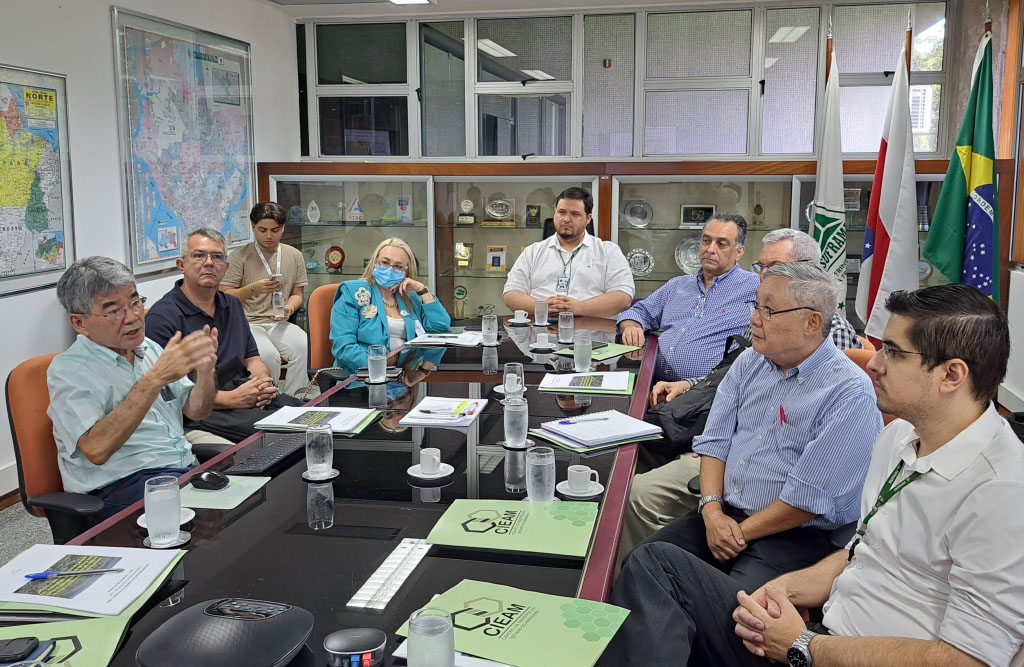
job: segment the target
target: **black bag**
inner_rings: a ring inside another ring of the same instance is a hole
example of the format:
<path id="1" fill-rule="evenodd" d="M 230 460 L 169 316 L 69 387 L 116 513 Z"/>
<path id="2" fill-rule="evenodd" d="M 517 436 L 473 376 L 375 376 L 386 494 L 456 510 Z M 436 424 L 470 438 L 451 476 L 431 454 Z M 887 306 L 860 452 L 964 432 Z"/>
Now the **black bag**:
<path id="1" fill-rule="evenodd" d="M 692 451 L 693 438 L 703 432 L 718 386 L 737 357 L 751 344 L 740 336 L 729 336 L 726 342 L 723 359 L 710 372 L 705 381 L 684 392 L 670 401 L 661 403 L 647 410 L 645 420 L 662 428 L 664 432 L 664 439 L 659 441 L 651 441 L 643 443 L 655 459 L 664 459 L 663 463 L 670 461 L 684 453 Z"/>

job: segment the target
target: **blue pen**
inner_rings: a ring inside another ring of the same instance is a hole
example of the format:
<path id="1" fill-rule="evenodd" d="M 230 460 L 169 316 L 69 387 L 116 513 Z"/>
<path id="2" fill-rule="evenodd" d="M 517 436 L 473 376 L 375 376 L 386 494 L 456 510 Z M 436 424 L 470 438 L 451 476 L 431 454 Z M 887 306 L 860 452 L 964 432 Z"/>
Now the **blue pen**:
<path id="1" fill-rule="evenodd" d="M 32 580 L 41 580 L 69 576 L 90 575 L 117 572 L 122 572 L 124 568 L 112 568 L 108 569 L 100 569 L 77 571 L 47 571 L 38 573 L 26 574 L 25 577 Z"/>
<path id="2" fill-rule="evenodd" d="M 568 425 L 577 424 L 583 422 L 599 421 L 608 420 L 608 417 L 596 417 L 592 418 L 582 418 L 574 420 L 572 419 L 564 419 L 559 421 L 558 423 L 564 425 Z"/>

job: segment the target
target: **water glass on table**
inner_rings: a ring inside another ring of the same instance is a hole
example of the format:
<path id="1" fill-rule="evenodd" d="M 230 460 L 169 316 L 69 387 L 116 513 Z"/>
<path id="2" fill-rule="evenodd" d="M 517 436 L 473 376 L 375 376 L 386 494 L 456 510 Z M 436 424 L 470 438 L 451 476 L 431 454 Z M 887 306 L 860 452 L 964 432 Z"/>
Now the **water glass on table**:
<path id="1" fill-rule="evenodd" d="M 492 375 L 497 374 L 498 356 L 497 350 L 493 347 L 484 347 L 482 353 L 482 371 L 484 375 Z"/>
<path id="2" fill-rule="evenodd" d="M 307 524 L 311 530 L 322 530 L 333 527 L 334 521 L 334 504 L 335 500 L 333 483 L 327 483 L 311 484 L 307 485 Z"/>
<path id="3" fill-rule="evenodd" d="M 574 315 L 570 312 L 560 312 L 558 319 L 558 342 L 563 343 L 572 343 L 574 331 Z"/>
<path id="4" fill-rule="evenodd" d="M 492 346 L 497 345 L 498 333 L 498 329 L 497 316 L 493 315 L 484 315 L 482 319 L 482 341 L 484 346 Z"/>
<path id="5" fill-rule="evenodd" d="M 523 364 L 516 362 L 511 362 L 504 365 L 503 387 L 506 399 L 515 398 L 523 398 L 525 391 L 525 378 Z"/>
<path id="6" fill-rule="evenodd" d="M 546 326 L 548 322 L 548 301 L 545 299 L 536 299 L 535 304 L 534 313 L 535 317 L 533 323 L 535 327 Z"/>
<path id="7" fill-rule="evenodd" d="M 525 456 L 526 453 L 524 449 L 506 449 L 504 460 L 504 479 L 506 491 L 510 493 L 522 493 L 526 487 Z"/>
<path id="8" fill-rule="evenodd" d="M 527 479 L 527 500 L 537 502 L 550 502 L 554 500 L 555 480 L 555 462 L 553 449 L 549 447 L 531 447 L 527 452 L 526 457 Z"/>
<path id="9" fill-rule="evenodd" d="M 427 607 L 416 611 L 410 616 L 408 630 L 408 655 L 407 662 L 410 667 L 453 667 L 455 659 L 454 636 L 451 615 L 443 609 Z"/>
<path id="10" fill-rule="evenodd" d="M 507 398 L 504 402 L 504 426 L 506 447 L 515 448 L 526 448 L 528 426 L 528 405 L 525 398 Z"/>
<path id="11" fill-rule="evenodd" d="M 333 433 L 330 424 L 316 424 L 307 427 L 305 434 L 305 449 L 307 468 L 306 477 L 311 480 L 322 480 L 330 478 L 336 472 L 333 468 Z"/>
<path id="12" fill-rule="evenodd" d="M 574 367 L 577 373 L 589 372 L 590 370 L 592 355 L 592 340 L 589 335 L 581 333 L 575 336 L 573 349 Z"/>
<path id="13" fill-rule="evenodd" d="M 387 353 L 384 345 L 370 345 L 368 349 L 368 382 L 375 384 L 386 382 Z"/>
<path id="14" fill-rule="evenodd" d="M 174 476 L 158 476 L 146 480 L 144 492 L 144 509 L 146 517 L 146 527 L 149 534 L 149 544 L 155 548 L 165 548 L 179 544 L 179 528 L 181 516 L 180 491 L 178 478 Z"/>

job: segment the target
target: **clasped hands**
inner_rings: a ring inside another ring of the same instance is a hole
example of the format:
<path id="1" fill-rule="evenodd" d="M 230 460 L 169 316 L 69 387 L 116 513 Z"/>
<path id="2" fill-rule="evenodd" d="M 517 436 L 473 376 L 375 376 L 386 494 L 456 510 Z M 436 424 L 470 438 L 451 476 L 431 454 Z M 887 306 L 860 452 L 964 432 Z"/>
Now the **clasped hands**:
<path id="1" fill-rule="evenodd" d="M 272 379 L 268 376 L 253 377 L 233 390 L 225 392 L 229 398 L 232 408 L 265 408 L 279 392 L 279 388 L 275 386 Z"/>
<path id="2" fill-rule="evenodd" d="M 575 314 L 581 314 L 582 306 L 582 301 L 563 295 L 556 295 L 547 298 L 549 313 L 556 313 L 567 312 Z"/>
<path id="3" fill-rule="evenodd" d="M 787 592 L 777 579 L 767 583 L 750 595 L 742 591 L 737 594 L 738 605 L 732 615 L 735 625 L 735 633 L 752 654 L 778 662 L 786 663 L 788 649 L 807 625 L 801 614 L 789 599 Z"/>

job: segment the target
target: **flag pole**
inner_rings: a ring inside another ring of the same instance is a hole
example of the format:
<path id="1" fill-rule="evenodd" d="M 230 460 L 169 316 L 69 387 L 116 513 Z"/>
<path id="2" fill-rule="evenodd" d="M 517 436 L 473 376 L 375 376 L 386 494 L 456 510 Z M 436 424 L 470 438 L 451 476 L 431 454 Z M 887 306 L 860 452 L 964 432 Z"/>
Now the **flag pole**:
<path id="1" fill-rule="evenodd" d="M 831 59 L 833 48 L 833 33 L 832 18 L 830 14 L 829 18 L 825 57 L 825 80 L 827 81 L 830 74 Z"/>
<path id="2" fill-rule="evenodd" d="M 992 25 L 991 10 L 989 0 L 986 0 L 985 7 L 985 18 L 986 16 L 985 25 L 985 33 L 991 33 Z"/>
<path id="3" fill-rule="evenodd" d="M 905 56 L 907 73 L 909 77 L 911 69 L 912 36 L 913 25 L 912 20 L 912 13 L 908 10 L 908 19 L 905 37 L 905 45 L 906 49 Z"/>

